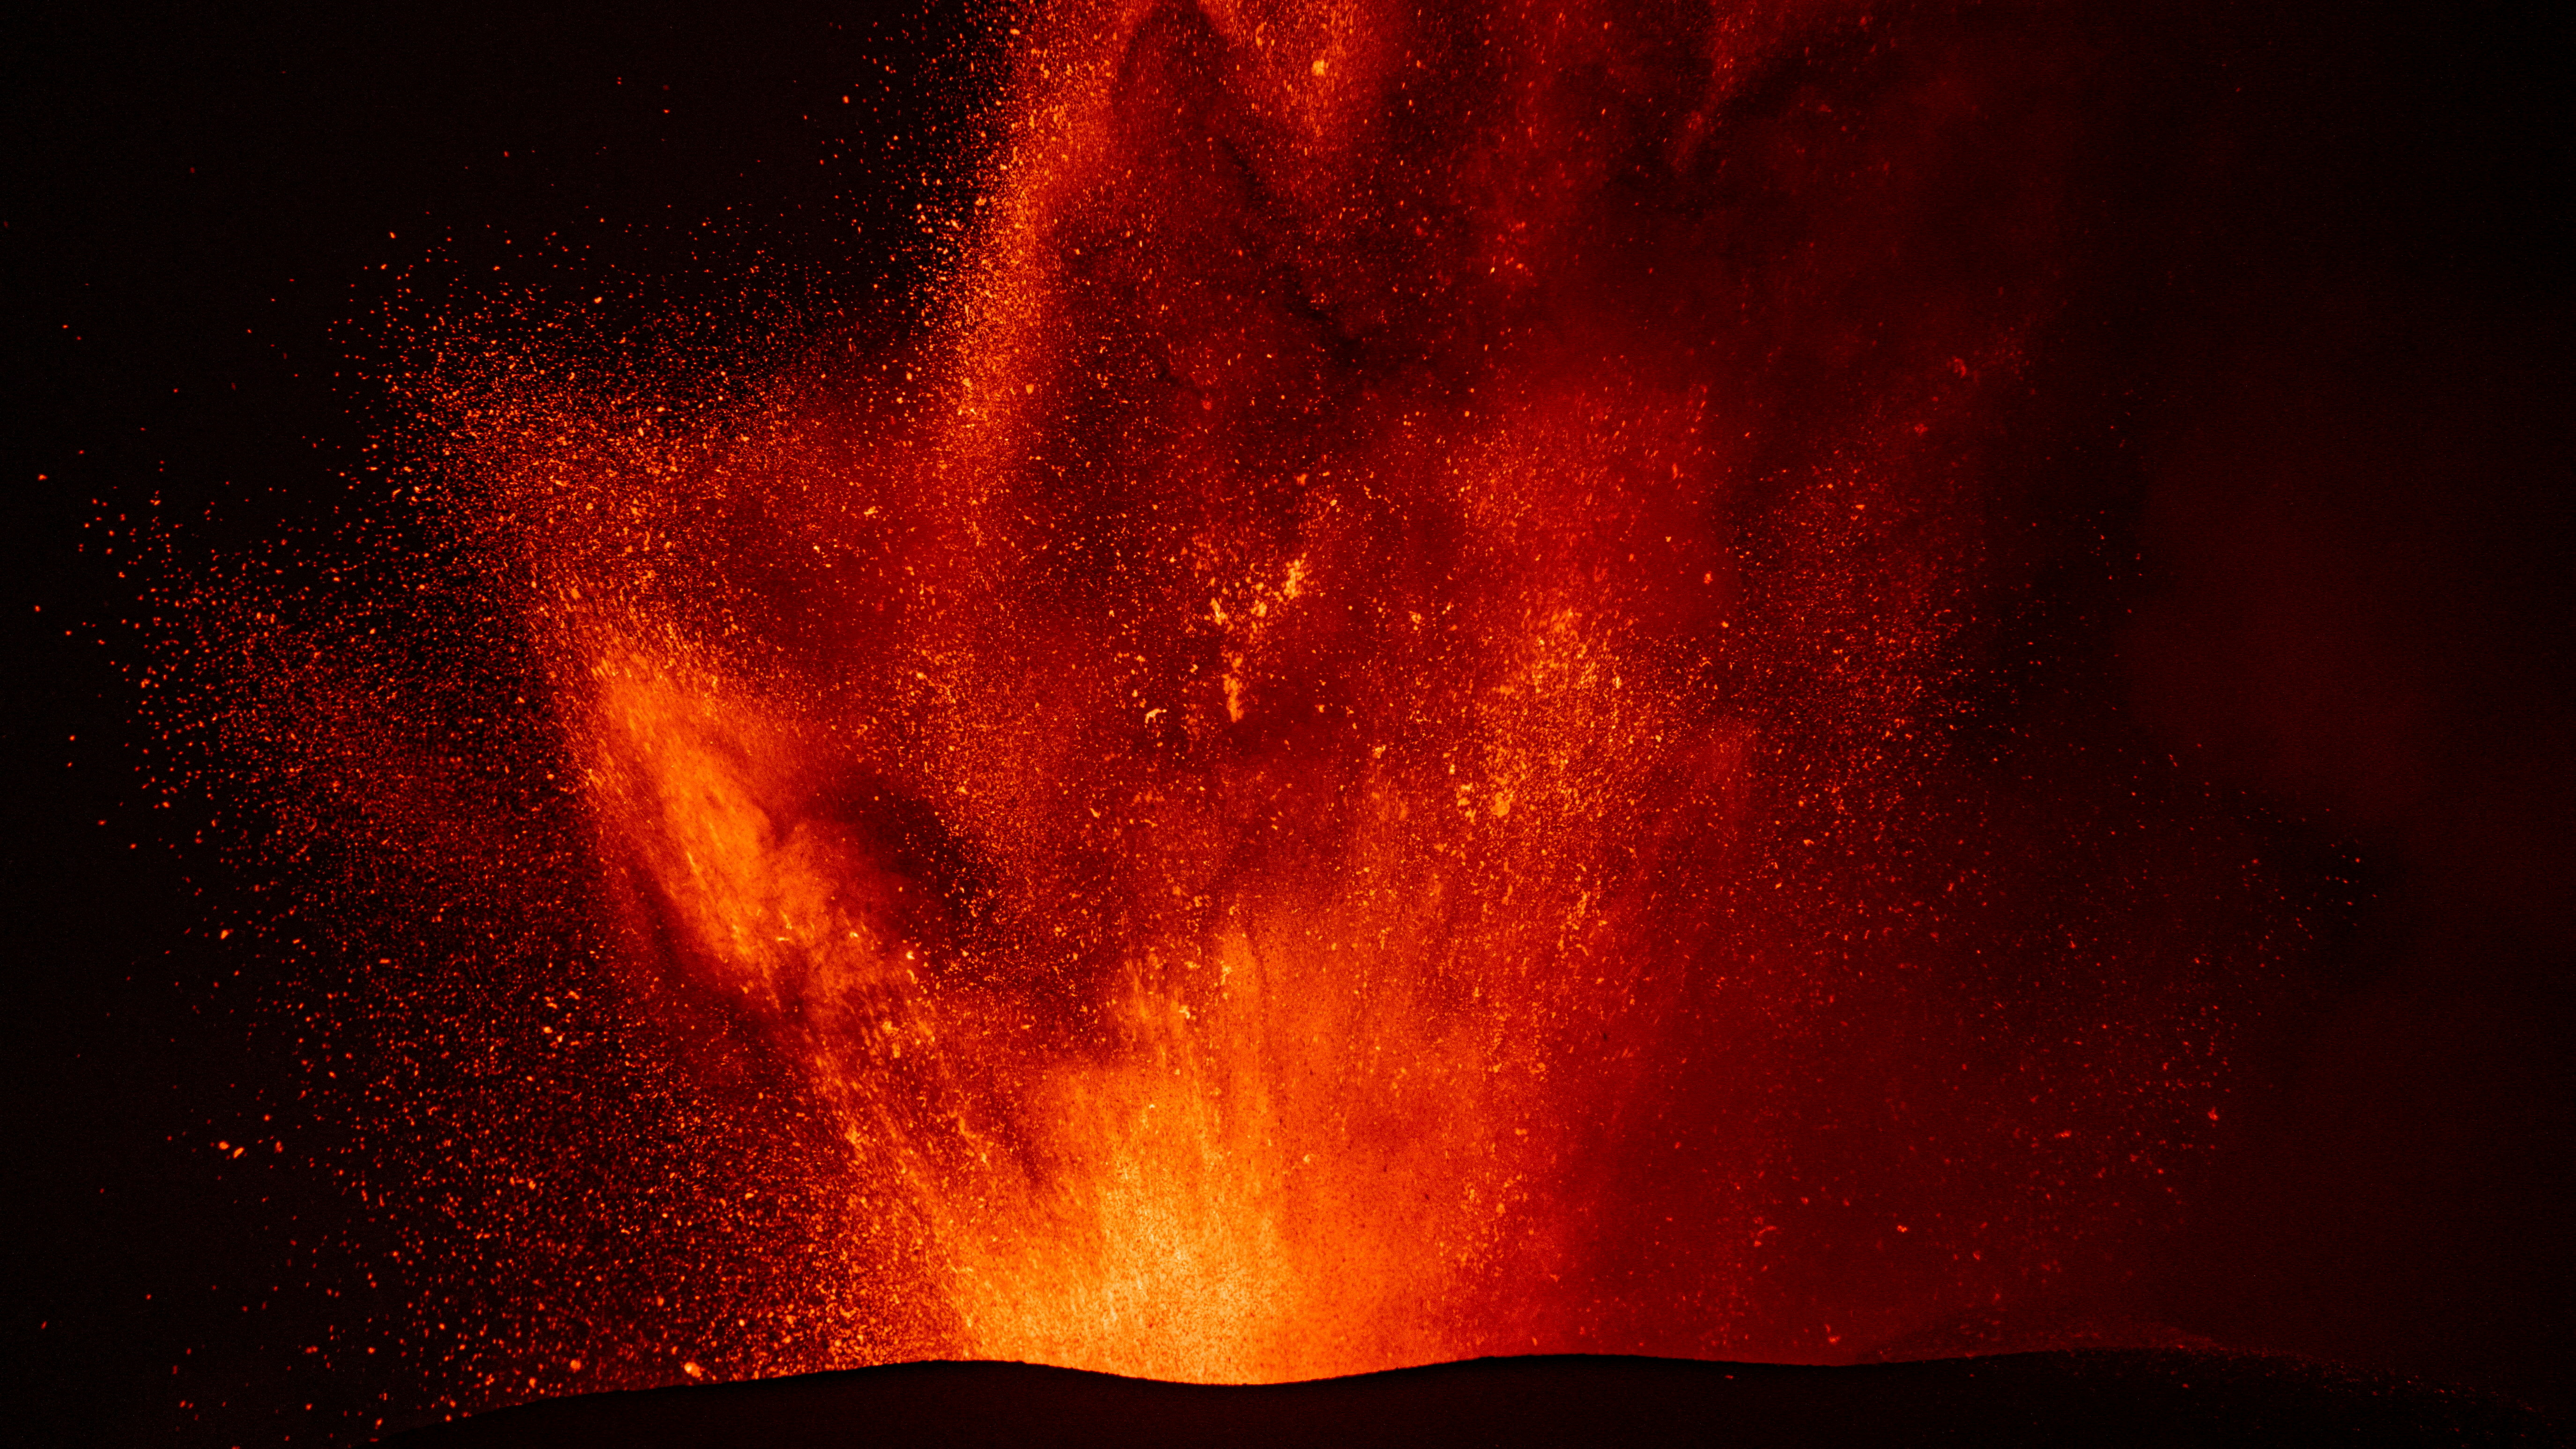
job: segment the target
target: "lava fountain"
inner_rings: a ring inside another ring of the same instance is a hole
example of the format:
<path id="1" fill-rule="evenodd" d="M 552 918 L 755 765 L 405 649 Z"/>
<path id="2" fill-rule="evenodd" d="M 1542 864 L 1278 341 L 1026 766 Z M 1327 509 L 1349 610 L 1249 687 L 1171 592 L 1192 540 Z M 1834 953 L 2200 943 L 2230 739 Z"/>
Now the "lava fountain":
<path id="1" fill-rule="evenodd" d="M 2068 445 L 2065 309 L 2096 251 L 2077 201 L 2109 62 L 2097 38 L 2039 8 L 1101 0 L 1025 15 L 998 131 L 920 336 L 848 366 L 791 365 L 710 404 L 654 357 L 593 359 L 586 375 L 457 346 L 409 385 L 447 454 L 449 524 L 512 592 L 574 787 L 592 906 L 616 942 L 618 1010 L 676 1043 L 726 1041 L 751 1091 L 820 1125 L 785 1167 L 830 1265 L 770 1306 L 853 1327 L 798 1367 L 936 1356 L 1017 1359 L 1192 1381 L 1278 1381 L 1480 1355 L 1575 1350 L 1834 1362 L 1959 1315 L 2043 1298 L 2155 1229 L 2218 1128 L 2232 1023 L 2278 949 L 2280 900 L 2227 822 L 2051 691 L 2067 633 L 2048 580 L 2101 563 Z"/>

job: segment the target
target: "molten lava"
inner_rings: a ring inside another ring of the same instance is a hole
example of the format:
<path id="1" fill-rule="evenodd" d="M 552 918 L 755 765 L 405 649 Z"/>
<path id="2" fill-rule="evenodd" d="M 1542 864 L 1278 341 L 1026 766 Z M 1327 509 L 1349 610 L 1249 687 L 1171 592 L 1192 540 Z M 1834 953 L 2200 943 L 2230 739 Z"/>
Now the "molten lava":
<path id="1" fill-rule="evenodd" d="M 638 359 L 614 387 L 459 365 L 436 378 L 472 489 L 461 524 L 523 591 L 621 956 L 622 1010 L 678 1042 L 724 1040 L 758 1092 L 823 1125 L 795 1167 L 834 1271 L 781 1291 L 777 1312 L 853 1326 L 802 1367 L 934 1356 L 1017 1359 L 1195 1381 L 1274 1381 L 1497 1353 L 1580 1350 L 1833 1361 L 1970 1311 L 2045 1295 L 2074 1259 L 2162 1220 L 2178 1167 L 2217 1130 L 2230 1002 L 2270 948 L 2261 874 L 2176 791 L 2022 743 L 2048 705 L 2027 625 L 2039 443 L 2026 436 L 2076 248 L 2067 204 L 2099 58 L 2048 17 L 1834 5 L 1102 3 L 1025 20 L 999 141 L 920 340 L 852 370 L 811 363 L 710 405 Z"/>

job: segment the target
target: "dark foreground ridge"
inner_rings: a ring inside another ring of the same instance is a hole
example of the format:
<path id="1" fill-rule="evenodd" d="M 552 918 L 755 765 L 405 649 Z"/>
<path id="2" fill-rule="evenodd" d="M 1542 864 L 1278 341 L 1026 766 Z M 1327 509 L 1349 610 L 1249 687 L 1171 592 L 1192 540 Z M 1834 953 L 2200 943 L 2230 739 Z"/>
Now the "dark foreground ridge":
<path id="1" fill-rule="evenodd" d="M 1019 1364 L 934 1362 L 738 1383 L 601 1394 L 529 1404 L 397 1436 L 399 1449 L 486 1449 L 548 1444 L 658 1449 L 704 1446 L 1305 1445 L 1505 1446 L 1578 1444 L 1756 1446 L 2007 1445 L 2555 1445 L 2567 1442 L 2535 1411 L 2472 1392 L 2280 1356 L 2189 1350 L 2076 1350 L 1845 1367 L 1756 1365 L 1613 1356 L 1495 1358 L 1287 1385 L 1205 1387 Z"/>

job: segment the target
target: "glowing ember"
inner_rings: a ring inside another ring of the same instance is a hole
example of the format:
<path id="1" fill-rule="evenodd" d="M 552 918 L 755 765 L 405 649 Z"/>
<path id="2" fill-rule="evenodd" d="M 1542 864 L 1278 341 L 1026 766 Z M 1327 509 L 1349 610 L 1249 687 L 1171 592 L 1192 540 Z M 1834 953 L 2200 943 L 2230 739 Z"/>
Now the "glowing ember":
<path id="1" fill-rule="evenodd" d="M 1713 10 L 1096 4 L 1025 21 L 1002 141 L 921 345 L 781 370 L 716 402 L 678 361 L 461 357 L 417 382 L 469 482 L 450 512 L 526 619 L 615 952 L 616 1017 L 756 1122 L 787 1122 L 756 1179 L 697 1190 L 790 1203 L 762 1232 L 821 1246 L 742 1308 L 733 1373 L 936 1356 L 1004 1357 L 1199 1381 L 1284 1380 L 1491 1353 L 1578 1350 L 1828 1361 L 2049 1288 L 2091 1249 L 2159 1221 L 2178 1165 L 2217 1130 L 2228 1013 L 2267 953 L 2262 874 L 2161 774 L 2023 744 L 2044 712 L 2022 596 L 2044 547 L 2080 559 L 2032 491 L 2046 443 L 2016 434 L 2068 282 L 2066 189 L 2085 130 L 2086 47 L 2040 23 L 1970 23 L 1819 4 Z M 687 1283 L 696 1249 L 672 1248 L 654 1282 Z"/>

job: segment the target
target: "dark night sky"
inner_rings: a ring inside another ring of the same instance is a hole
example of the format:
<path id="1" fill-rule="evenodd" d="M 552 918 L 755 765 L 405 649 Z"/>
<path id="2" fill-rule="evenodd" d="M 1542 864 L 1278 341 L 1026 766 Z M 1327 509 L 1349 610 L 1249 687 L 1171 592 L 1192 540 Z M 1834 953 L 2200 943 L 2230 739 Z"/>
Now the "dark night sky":
<path id="1" fill-rule="evenodd" d="M 354 1312 L 308 1254 L 344 1204 L 292 1164 L 217 1163 L 202 1140 L 275 1114 L 295 1089 L 279 1030 L 253 1007 L 278 963 L 211 938 L 217 922 L 260 909 L 239 825 L 199 830 L 222 802 L 146 790 L 166 759 L 139 706 L 155 663 L 133 526 L 158 518 L 178 559 L 281 540 L 291 567 L 311 569 L 399 524 L 346 478 L 381 418 L 366 320 L 399 297 L 470 296 L 473 276 L 537 288 L 597 277 L 721 297 L 763 255 L 893 292 L 916 277 L 908 216 L 959 153 L 978 39 L 957 6 L 886 15 L 740 4 L 572 9 L 541 18 L 435 9 L 47 6 L 11 20 L 5 256 L 11 371 L 1 602 L 12 658 L 0 875 L 10 899 L 10 1360 L 37 1399 L 30 1441 L 244 1442 L 350 1434 L 406 1368 L 312 1367 L 308 1330 Z M 2319 883 L 2350 883 L 2295 1007 L 2259 1031 L 2244 1136 L 2167 1261 L 2141 1265 L 2128 1305 L 2222 1342 L 2309 1352 L 2454 1378 L 2576 1409 L 2572 1000 L 2570 569 L 2563 33 L 2502 8 L 2313 6 L 2212 20 L 2223 69 L 2192 202 L 2141 409 L 2151 491 L 2131 521 L 2141 562 L 2123 654 L 2133 705 Z"/>

